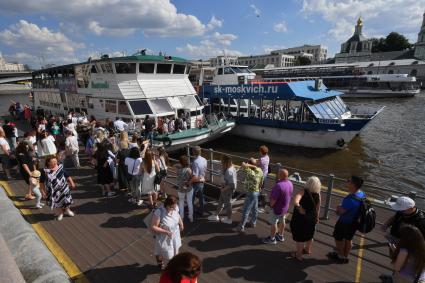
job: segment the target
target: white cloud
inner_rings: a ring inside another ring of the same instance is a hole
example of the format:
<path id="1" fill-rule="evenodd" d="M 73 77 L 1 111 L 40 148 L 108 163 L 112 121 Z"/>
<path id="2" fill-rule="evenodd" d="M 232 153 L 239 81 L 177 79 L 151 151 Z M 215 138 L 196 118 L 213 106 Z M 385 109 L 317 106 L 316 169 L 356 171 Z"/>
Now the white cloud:
<path id="1" fill-rule="evenodd" d="M 204 34 L 207 28 L 199 19 L 192 15 L 178 13 L 176 7 L 168 0 L 145 0 L 141 1 L 133 0 L 78 0 L 68 1 L 46 0 L 33 0 L 31 1 L 0 1 L 0 13 L 6 14 L 27 12 L 53 16 L 64 22 L 76 24 L 96 34 L 121 35 L 124 33 L 128 34 L 136 30 L 140 30 L 151 36 L 198 36 Z M 215 19 L 210 22 L 212 26 L 219 26 L 219 20 Z"/>
<path id="2" fill-rule="evenodd" d="M 250 7 L 254 12 L 254 13 L 256 17 L 260 17 L 261 13 L 261 10 L 257 8 L 254 4 L 251 4 Z"/>
<path id="3" fill-rule="evenodd" d="M 231 44 L 233 40 L 237 39 L 237 36 L 233 34 L 221 34 L 215 31 L 212 35 L 206 36 L 201 40 L 199 45 L 195 45 L 189 43 L 182 47 L 176 47 L 177 52 L 186 54 L 193 58 L 208 58 L 213 57 L 224 54 L 232 56 L 239 56 L 243 55 L 241 52 L 228 48 Z"/>
<path id="4" fill-rule="evenodd" d="M 346 40 L 351 36 L 356 20 L 360 15 L 364 20 L 364 33 L 369 36 L 374 36 L 382 34 L 387 34 L 392 31 L 395 31 L 406 34 L 419 32 L 420 27 L 422 20 L 422 15 L 425 9 L 425 0 L 376 0 L 372 1 L 366 0 L 303 0 L 302 13 L 306 16 L 317 14 L 321 15 L 323 19 L 332 24 L 332 26 L 328 33 L 335 39 L 340 40 Z"/>
<path id="5" fill-rule="evenodd" d="M 231 56 L 241 56 L 244 54 L 236 50 L 233 50 L 224 48 L 224 49 L 220 48 L 215 45 L 203 44 L 203 42 L 199 45 L 186 44 L 184 47 L 178 47 L 176 48 L 177 52 L 187 54 L 187 55 L 192 57 L 193 58 L 207 58 L 214 57 L 216 56 L 225 54 Z"/>
<path id="6" fill-rule="evenodd" d="M 231 45 L 232 41 L 238 38 L 237 37 L 237 36 L 233 34 L 220 34 L 219 32 L 215 32 L 212 36 L 213 40 L 218 43 L 222 45 L 226 45 L 227 46 Z"/>
<path id="7" fill-rule="evenodd" d="M 137 30 L 134 28 L 121 29 L 117 28 L 109 28 L 101 27 L 98 22 L 94 21 L 90 21 L 88 24 L 88 29 L 98 36 L 106 34 L 106 35 L 119 36 L 126 36 L 135 32 Z"/>
<path id="8" fill-rule="evenodd" d="M 50 62 L 61 63 L 69 63 L 77 61 L 75 54 L 76 50 L 85 47 L 84 44 L 75 42 L 66 37 L 62 32 L 54 32 L 45 27 L 40 27 L 35 24 L 28 22 L 24 20 L 20 20 L 17 24 L 13 25 L 6 29 L 0 32 L 0 41 L 1 43 L 12 47 L 19 52 L 14 55 L 8 55 L 23 59 L 24 60 L 33 61 L 30 63 L 34 64 L 34 58 L 39 57 Z M 29 62 L 23 61 L 25 63 Z"/>
<path id="9" fill-rule="evenodd" d="M 287 32 L 287 26 L 285 21 L 281 21 L 281 22 L 274 24 L 273 29 L 275 32 L 279 32 L 284 33 L 282 32 Z"/>
<path id="10" fill-rule="evenodd" d="M 218 28 L 222 27 L 223 23 L 223 20 L 220 20 L 218 19 L 213 15 L 211 19 L 207 25 L 207 29 L 210 30 L 215 30 L 213 29 Z"/>

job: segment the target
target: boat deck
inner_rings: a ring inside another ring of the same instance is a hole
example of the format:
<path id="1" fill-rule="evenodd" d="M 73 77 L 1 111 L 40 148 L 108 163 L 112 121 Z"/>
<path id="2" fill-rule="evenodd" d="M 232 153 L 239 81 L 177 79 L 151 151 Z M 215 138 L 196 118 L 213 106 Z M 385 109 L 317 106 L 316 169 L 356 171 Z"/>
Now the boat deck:
<path id="1" fill-rule="evenodd" d="M 27 185 L 21 180 L 13 180 L 1 183 L 15 203 L 68 273 L 77 282 L 115 282 L 158 282 L 160 274 L 153 255 L 153 240 L 142 220 L 149 210 L 130 205 L 124 195 L 110 198 L 100 197 L 99 189 L 95 186 L 96 174 L 94 170 L 87 166 L 88 162 L 82 158 L 83 169 L 69 171 L 76 181 L 78 189 L 73 192 L 75 217 L 66 217 L 60 222 L 54 220 L 52 212 L 47 208 L 39 210 L 31 209 L 34 201 L 23 201 Z M 390 261 L 384 235 L 378 227 L 372 232 L 362 237 L 356 236 L 354 240 L 355 244 L 349 258 L 349 264 L 337 264 L 327 259 L 326 255 L 334 246 L 332 233 L 336 218 L 332 212 L 329 220 L 323 220 L 318 224 L 312 254 L 301 263 L 289 257 L 295 246 L 289 231 L 285 232 L 285 242 L 274 245 L 262 244 L 261 238 L 268 235 L 267 214 L 260 214 L 256 228 L 247 228 L 246 234 L 239 234 L 232 230 L 240 219 L 241 201 L 237 201 L 234 206 L 233 225 L 209 222 L 205 219 L 196 220 L 193 224 L 186 222 L 182 240 L 183 244 L 181 251 L 190 251 L 203 258 L 203 271 L 198 282 L 380 282 L 379 275 L 390 272 Z M 377 208 L 378 217 L 381 222 L 389 216 L 390 212 Z M 206 211 L 215 211 L 215 201 L 209 201 L 206 207 Z M 167 191 L 174 192 L 172 185 L 168 184 Z M 333 206 L 339 203 L 339 199 L 333 199 Z"/>

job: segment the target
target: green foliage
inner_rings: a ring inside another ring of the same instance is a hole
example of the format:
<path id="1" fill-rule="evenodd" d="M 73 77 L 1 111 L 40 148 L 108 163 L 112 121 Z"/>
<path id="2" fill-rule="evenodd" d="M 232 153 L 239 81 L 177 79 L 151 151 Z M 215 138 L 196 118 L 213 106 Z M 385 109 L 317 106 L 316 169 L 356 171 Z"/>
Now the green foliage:
<path id="1" fill-rule="evenodd" d="M 386 38 L 372 38 L 372 52 L 378 52 L 399 51 L 404 50 L 412 47 L 412 43 L 411 45 L 408 40 L 405 36 L 400 34 L 396 32 L 390 32 L 392 33 L 388 34 Z"/>
<path id="2" fill-rule="evenodd" d="M 301 56 L 297 58 L 295 62 L 295 65 L 311 65 L 311 61 L 310 59 L 306 57 Z"/>

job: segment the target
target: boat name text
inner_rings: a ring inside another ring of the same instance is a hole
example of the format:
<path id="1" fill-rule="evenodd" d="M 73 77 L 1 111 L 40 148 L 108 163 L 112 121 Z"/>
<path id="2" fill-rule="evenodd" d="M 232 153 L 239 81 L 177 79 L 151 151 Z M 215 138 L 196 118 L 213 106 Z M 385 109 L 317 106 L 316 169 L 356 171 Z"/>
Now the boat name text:
<path id="1" fill-rule="evenodd" d="M 277 94 L 278 92 L 278 86 L 274 85 L 262 86 L 264 85 L 250 85 L 248 86 L 242 85 L 238 86 L 215 86 L 214 89 L 214 94 L 227 93 L 249 94 L 261 94 L 266 93 Z"/>

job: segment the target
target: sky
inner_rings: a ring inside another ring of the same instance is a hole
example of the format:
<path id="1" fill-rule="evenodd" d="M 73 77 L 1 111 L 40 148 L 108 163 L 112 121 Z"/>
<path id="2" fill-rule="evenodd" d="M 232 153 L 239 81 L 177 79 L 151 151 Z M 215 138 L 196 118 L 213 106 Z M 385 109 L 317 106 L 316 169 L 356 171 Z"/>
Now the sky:
<path id="1" fill-rule="evenodd" d="M 96 58 L 103 54 L 114 56 L 130 55 L 142 49 L 147 49 L 148 54 L 162 53 L 194 60 L 211 58 L 224 53 L 228 55 L 253 55 L 266 54 L 272 50 L 292 47 L 307 44 L 321 44 L 327 47 L 331 56 L 339 52 L 340 45 L 352 35 L 357 18 L 361 16 L 364 23 L 363 34 L 368 37 L 382 37 L 393 31 L 399 32 L 407 37 L 412 44 L 416 42 L 425 10 L 425 0 L 251 0 L 113 0 L 0 0 L 0 51 L 5 60 L 27 64 L 36 69 L 43 65 L 50 64 L 58 65 L 86 61 L 89 57 Z"/>

